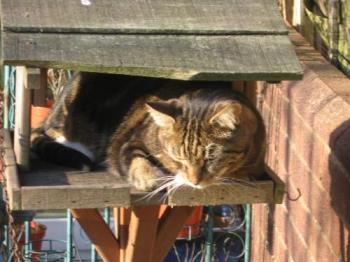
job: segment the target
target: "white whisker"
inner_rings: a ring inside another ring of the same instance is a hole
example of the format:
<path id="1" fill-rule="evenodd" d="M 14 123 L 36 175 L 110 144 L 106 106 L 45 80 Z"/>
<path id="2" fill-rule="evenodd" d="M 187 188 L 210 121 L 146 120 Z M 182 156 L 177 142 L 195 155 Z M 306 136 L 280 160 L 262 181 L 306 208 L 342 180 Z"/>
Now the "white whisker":
<path id="1" fill-rule="evenodd" d="M 146 194 L 142 199 L 150 199 L 165 189 L 172 186 L 172 185 L 176 183 L 173 178 L 172 180 L 170 180 L 164 183 L 152 191 Z"/>

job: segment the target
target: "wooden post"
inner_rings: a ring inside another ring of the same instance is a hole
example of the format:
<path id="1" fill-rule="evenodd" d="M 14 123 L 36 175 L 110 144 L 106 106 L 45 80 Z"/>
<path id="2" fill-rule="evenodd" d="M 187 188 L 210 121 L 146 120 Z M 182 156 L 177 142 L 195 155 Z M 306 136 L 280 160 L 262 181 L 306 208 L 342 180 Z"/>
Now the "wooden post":
<path id="1" fill-rule="evenodd" d="M 243 93 L 244 91 L 244 81 L 234 81 L 232 84 L 232 89 L 235 91 Z"/>
<path id="2" fill-rule="evenodd" d="M 247 98 L 252 102 L 252 104 L 256 106 L 257 104 L 257 92 L 258 82 L 256 81 L 249 81 L 247 82 L 246 83 L 244 93 Z"/>
<path id="3" fill-rule="evenodd" d="M 97 251 L 101 258 L 106 262 L 119 262 L 119 244 L 117 240 L 107 224 L 105 222 L 100 214 L 97 209 L 72 209 L 71 212 L 72 214 L 79 223 L 93 244 L 94 244 Z"/>
<path id="4" fill-rule="evenodd" d="M 125 256 L 125 261 L 130 262 L 136 262 L 140 261 L 147 262 L 153 262 L 152 257 L 152 252 L 154 249 L 154 244 L 156 237 L 158 223 L 159 205 L 155 206 L 133 207 L 132 210 L 130 223 L 129 230 L 128 243 Z"/>
<path id="5" fill-rule="evenodd" d="M 195 207 L 185 206 L 178 206 L 173 208 L 169 207 L 167 209 L 163 215 L 159 223 L 156 240 L 154 246 L 152 258 L 151 262 L 162 262 L 168 253 L 174 242 L 177 236 L 187 219 L 192 213 Z"/>
<path id="6" fill-rule="evenodd" d="M 30 90 L 26 87 L 28 86 L 27 77 L 27 68 L 23 66 L 16 66 L 16 104 L 15 121 L 14 144 L 14 148 L 16 157 L 16 161 L 20 169 L 25 170 L 29 170 L 29 161 L 30 139 Z"/>
<path id="7" fill-rule="evenodd" d="M 125 256 L 128 240 L 129 227 L 131 216 L 131 208 L 114 208 L 114 216 L 115 230 L 120 246 L 120 261 L 122 262 L 126 261 Z"/>
<path id="8" fill-rule="evenodd" d="M 47 79 L 47 69 L 43 68 L 41 69 L 40 70 L 40 83 L 38 87 L 39 88 L 34 88 L 33 101 L 33 105 L 36 106 L 46 106 L 47 86 L 48 88 Z"/>

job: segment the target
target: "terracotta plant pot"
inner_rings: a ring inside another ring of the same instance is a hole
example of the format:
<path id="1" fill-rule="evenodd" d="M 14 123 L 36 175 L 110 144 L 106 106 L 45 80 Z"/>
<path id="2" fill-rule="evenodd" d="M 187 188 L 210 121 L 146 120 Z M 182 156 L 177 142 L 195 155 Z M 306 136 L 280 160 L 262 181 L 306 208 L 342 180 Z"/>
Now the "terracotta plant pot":
<path id="1" fill-rule="evenodd" d="M 203 206 L 198 206 L 196 207 L 195 207 L 193 212 L 187 220 L 179 233 L 177 237 L 177 239 L 191 239 L 199 237 L 201 232 L 200 228 L 200 224 L 202 219 L 203 211 Z M 161 205 L 160 212 L 159 211 L 159 216 L 160 218 L 165 211 L 167 207 L 167 205 Z"/>
<path id="2" fill-rule="evenodd" d="M 43 106 L 32 106 L 31 109 L 31 126 L 32 128 L 36 128 L 39 127 L 42 122 L 43 122 L 50 111 L 52 107 L 53 103 L 52 101 L 48 101 L 46 106 L 42 107 Z"/>

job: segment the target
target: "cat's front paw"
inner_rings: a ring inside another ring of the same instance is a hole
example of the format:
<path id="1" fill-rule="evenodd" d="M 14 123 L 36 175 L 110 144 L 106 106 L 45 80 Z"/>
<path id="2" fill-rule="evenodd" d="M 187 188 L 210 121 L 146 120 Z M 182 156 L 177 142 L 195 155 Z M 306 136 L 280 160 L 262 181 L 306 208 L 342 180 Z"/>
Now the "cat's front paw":
<path id="1" fill-rule="evenodd" d="M 131 176 L 129 177 L 129 181 L 137 190 L 146 191 L 152 191 L 156 186 L 156 181 L 152 178 L 146 178 L 144 174 L 140 176 Z"/>
<path id="2" fill-rule="evenodd" d="M 129 170 L 128 181 L 138 190 L 146 191 L 150 191 L 156 187 L 156 176 L 157 170 L 151 166 L 149 162 L 146 159 L 142 158 L 138 158 L 133 160 Z"/>

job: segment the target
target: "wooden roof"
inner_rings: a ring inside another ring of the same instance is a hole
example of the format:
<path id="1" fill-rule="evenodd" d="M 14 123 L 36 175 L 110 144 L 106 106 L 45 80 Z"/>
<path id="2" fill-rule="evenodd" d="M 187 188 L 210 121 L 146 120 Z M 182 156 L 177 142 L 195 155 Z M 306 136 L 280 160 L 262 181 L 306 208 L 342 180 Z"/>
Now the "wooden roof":
<path id="1" fill-rule="evenodd" d="M 7 64 L 22 64 L 43 67 L 53 67 L 88 71 L 105 72 L 173 78 L 178 79 L 228 80 L 279 80 L 300 78 L 302 72 L 274 0 L 176 0 L 136 0 L 132 1 L 122 0 L 1 0 L 2 50 L 2 61 Z"/>

